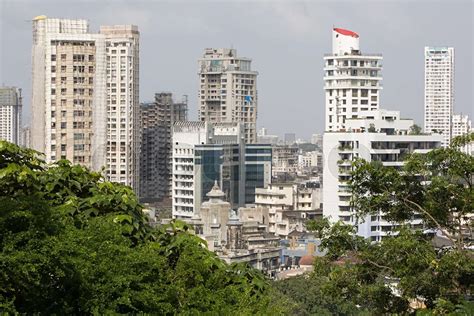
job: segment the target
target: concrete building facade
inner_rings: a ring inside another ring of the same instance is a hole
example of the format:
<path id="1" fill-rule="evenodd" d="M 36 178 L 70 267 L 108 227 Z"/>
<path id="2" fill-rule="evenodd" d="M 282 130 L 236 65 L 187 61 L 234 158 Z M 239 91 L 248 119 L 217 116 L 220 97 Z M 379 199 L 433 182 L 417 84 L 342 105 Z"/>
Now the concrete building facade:
<path id="1" fill-rule="evenodd" d="M 140 200 L 148 202 L 159 201 L 166 197 L 171 197 L 172 165 L 171 155 L 172 139 L 172 127 L 175 122 L 182 121 L 187 121 L 187 97 L 180 102 L 174 102 L 172 93 L 166 92 L 162 93 L 156 93 L 154 102 L 141 104 L 141 123 L 142 131 L 140 165 Z"/>
<path id="2" fill-rule="evenodd" d="M 346 120 L 351 119 L 358 118 L 361 111 L 375 110 L 379 108 L 382 74 L 381 76 L 382 64 L 382 56 L 379 54 L 362 54 L 359 45 L 359 34 L 348 30 L 337 28 L 333 28 L 333 48 L 332 53 L 324 56 L 325 67 L 324 65 L 325 97 L 326 102 L 325 109 L 326 113 L 325 126 L 325 131 L 338 131 L 346 129 Z"/>
<path id="3" fill-rule="evenodd" d="M 297 231 L 301 232 L 305 230 L 304 222 L 305 222 L 309 213 L 319 210 L 321 199 L 321 188 L 312 188 L 292 183 L 272 183 L 266 188 L 258 188 L 255 192 L 255 206 L 268 210 L 268 222 L 269 232 L 273 233 L 283 238 L 287 238 L 292 231 Z"/>
<path id="4" fill-rule="evenodd" d="M 454 99 L 454 48 L 450 47 L 425 47 L 425 81 L 424 104 L 424 130 L 428 133 L 439 133 L 443 135 L 442 147 L 447 147 L 451 141 L 452 135 L 452 122 Z"/>
<path id="5" fill-rule="evenodd" d="M 16 87 L 0 87 L 0 140 L 4 140 L 18 145 L 22 145 L 21 134 L 22 108 L 22 102 L 21 89 L 17 89 Z"/>
<path id="6" fill-rule="evenodd" d="M 139 190 L 139 159 L 140 149 L 139 90 L 139 36 L 138 27 L 133 25 L 115 25 L 113 26 L 100 26 L 100 34 L 105 37 L 106 68 L 107 122 L 106 172 L 108 180 L 131 186 L 137 194 Z"/>
<path id="7" fill-rule="evenodd" d="M 213 123 L 218 122 L 238 122 L 243 124 L 243 130 L 246 143 L 256 143 L 257 139 L 257 134 L 256 127 L 258 103 L 257 88 L 257 78 L 258 72 L 251 70 L 251 58 L 238 57 L 235 49 L 218 48 L 220 49 L 206 48 L 203 56 L 199 61 L 199 77 L 200 87 L 198 95 L 199 108 L 198 108 L 199 120 Z"/>
<path id="8" fill-rule="evenodd" d="M 347 132 L 328 132 L 324 133 L 323 150 L 325 163 L 323 171 L 323 215 L 329 217 L 331 221 L 335 222 L 340 220 L 346 223 L 357 225 L 359 235 L 374 241 L 379 241 L 393 230 L 395 224 L 385 221 L 383 214 L 368 217 L 358 222 L 350 203 L 352 194 L 349 185 L 350 175 L 353 160 L 360 158 L 370 161 L 380 161 L 383 165 L 398 168 L 403 166 L 405 157 L 411 153 L 425 153 L 441 146 L 442 135 L 409 135 L 410 127 L 414 124 L 413 120 L 401 119 L 398 111 L 377 110 L 360 113 L 360 119 L 347 119 L 346 124 Z M 414 218 L 411 224 L 416 226 L 421 224 L 421 220 Z"/>
<path id="9" fill-rule="evenodd" d="M 138 161 L 140 140 L 139 136 L 138 97 L 139 34 L 136 26 L 102 26 L 99 33 L 90 33 L 87 20 L 58 19 L 39 16 L 33 19 L 33 49 L 32 54 L 33 76 L 31 141 L 32 148 L 45 153 L 47 163 L 65 159 L 98 171 L 105 166 L 107 179 L 129 185 L 138 191 Z"/>

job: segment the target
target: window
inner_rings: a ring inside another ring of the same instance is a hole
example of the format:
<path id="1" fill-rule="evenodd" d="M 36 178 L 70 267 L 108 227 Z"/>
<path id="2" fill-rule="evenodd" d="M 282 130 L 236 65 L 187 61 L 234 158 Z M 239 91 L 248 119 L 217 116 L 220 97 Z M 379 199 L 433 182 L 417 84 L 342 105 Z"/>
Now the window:
<path id="1" fill-rule="evenodd" d="M 65 61 L 67 56 L 66 54 L 61 54 L 61 61 Z"/>
<path id="2" fill-rule="evenodd" d="M 53 54 L 51 56 L 51 61 L 56 61 L 56 56 L 57 55 Z"/>

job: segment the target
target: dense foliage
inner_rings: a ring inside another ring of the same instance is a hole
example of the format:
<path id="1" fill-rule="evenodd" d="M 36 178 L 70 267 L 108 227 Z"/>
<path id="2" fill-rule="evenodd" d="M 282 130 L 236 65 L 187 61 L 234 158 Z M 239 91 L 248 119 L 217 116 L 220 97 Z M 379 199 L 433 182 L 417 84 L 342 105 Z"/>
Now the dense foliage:
<path id="1" fill-rule="evenodd" d="M 188 227 L 179 221 L 156 230 L 149 227 L 136 197 L 130 188 L 105 181 L 100 175 L 64 161 L 48 166 L 40 158 L 39 153 L 0 141 L 0 312 L 56 314 L 99 314 L 144 312 L 155 314 L 195 314 L 205 312 L 227 314 L 280 313 L 281 302 L 272 302 L 268 281 L 257 271 L 242 265 L 227 265 L 203 246 L 201 239 L 188 233 Z"/>
<path id="2" fill-rule="evenodd" d="M 474 134 L 453 140 L 452 147 L 432 151 L 425 155 L 416 154 L 409 157 L 405 166 L 400 170 L 376 162 L 356 161 L 352 175 L 353 205 L 360 222 L 368 215 L 384 215 L 390 220 L 399 223 L 399 228 L 390 237 L 382 239 L 381 243 L 374 243 L 357 236 L 355 227 L 338 222 L 333 224 L 327 219 L 309 222 L 307 227 L 321 238 L 321 247 L 327 251 L 327 256 L 315 260 L 313 274 L 277 282 L 280 291 L 294 300 L 301 315 L 371 315 L 416 313 L 422 315 L 474 315 L 473 293 L 474 289 L 474 252 L 468 248 L 472 245 L 472 216 L 474 209 L 474 157 L 460 152 L 459 147 L 474 139 Z M 423 233 L 427 227 L 434 229 L 451 241 L 452 247 L 436 248 L 431 236 Z M 422 220 L 423 229 L 417 230 L 404 224 L 416 214 Z"/>

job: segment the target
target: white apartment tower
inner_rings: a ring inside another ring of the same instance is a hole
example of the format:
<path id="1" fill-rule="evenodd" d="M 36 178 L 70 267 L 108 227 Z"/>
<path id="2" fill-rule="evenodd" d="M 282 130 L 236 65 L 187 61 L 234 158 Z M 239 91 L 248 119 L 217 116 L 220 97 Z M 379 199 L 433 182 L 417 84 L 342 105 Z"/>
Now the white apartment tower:
<path id="1" fill-rule="evenodd" d="M 454 48 L 450 47 L 425 47 L 425 102 L 424 107 L 425 111 L 424 122 L 424 131 L 429 133 L 433 132 L 443 134 L 443 139 L 442 146 L 447 147 L 451 141 L 452 135 L 452 122 L 454 98 Z"/>
<path id="2" fill-rule="evenodd" d="M 16 144 L 21 146 L 21 121 L 22 103 L 21 90 L 14 87 L 0 87 L 0 140 L 5 140 Z"/>
<path id="3" fill-rule="evenodd" d="M 140 127 L 139 116 L 139 35 L 137 26 L 131 25 L 117 25 L 115 26 L 100 26 L 100 34 L 105 37 L 106 65 L 107 125 L 107 133 L 106 168 L 107 176 L 110 181 L 117 182 L 131 186 L 138 192 L 139 178 Z"/>
<path id="4" fill-rule="evenodd" d="M 257 137 L 256 129 L 257 111 L 257 78 L 258 72 L 251 70 L 251 58 L 237 57 L 236 49 L 231 49 L 221 48 L 217 49 L 207 48 L 204 53 L 203 58 L 199 60 L 199 73 L 200 87 L 198 95 L 199 97 L 199 121 L 231 123 L 232 122 L 238 122 L 243 123 L 244 127 L 245 143 L 256 143 Z"/>
<path id="5" fill-rule="evenodd" d="M 358 118 L 361 111 L 377 110 L 379 105 L 382 75 L 381 76 L 382 64 L 382 56 L 379 54 L 362 54 L 359 47 L 359 35 L 355 32 L 339 28 L 333 28 L 333 42 L 332 53 L 324 56 L 325 68 L 324 85 L 326 104 L 325 109 L 326 113 L 325 126 L 325 131 L 338 131 L 346 129 L 346 119 L 351 119 Z"/>
<path id="6" fill-rule="evenodd" d="M 33 19 L 33 44 L 32 55 L 33 75 L 31 141 L 32 148 L 44 153 L 47 163 L 65 159 L 98 171 L 105 166 L 107 179 L 129 185 L 136 189 L 137 180 L 139 133 L 135 131 L 138 127 L 138 31 L 136 26 L 121 26 L 101 27 L 101 33 L 90 33 L 87 20 L 58 19 L 39 16 Z"/>

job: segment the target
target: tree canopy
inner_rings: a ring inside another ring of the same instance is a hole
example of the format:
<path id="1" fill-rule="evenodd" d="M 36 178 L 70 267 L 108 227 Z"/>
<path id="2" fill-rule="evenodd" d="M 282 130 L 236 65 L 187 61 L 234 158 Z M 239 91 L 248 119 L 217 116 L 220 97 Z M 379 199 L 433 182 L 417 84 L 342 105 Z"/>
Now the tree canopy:
<path id="1" fill-rule="evenodd" d="M 189 233 L 189 227 L 181 222 L 173 222 L 170 226 L 153 229 L 148 225 L 136 196 L 129 187 L 105 181 L 101 175 L 63 160 L 51 165 L 45 164 L 39 153 L 0 141 L 0 311 L 14 313 L 75 314 L 135 313 L 142 312 L 156 314 L 195 314 L 204 312 L 226 314 L 241 313 L 246 314 L 263 313 L 267 311 L 279 313 L 283 305 L 281 301 L 275 302 L 269 283 L 260 272 L 244 265 L 228 265 L 207 249 L 201 239 Z"/>
<path id="2" fill-rule="evenodd" d="M 372 242 L 356 235 L 356 227 L 340 222 L 332 223 L 326 218 L 309 222 L 306 227 L 321 238 L 321 248 L 327 252 L 325 257 L 315 259 L 314 270 L 310 275 L 277 282 L 276 287 L 300 305 L 301 315 L 321 314 L 334 315 L 371 315 L 416 313 L 420 315 L 474 315 L 474 307 L 472 294 L 474 290 L 474 252 L 468 247 L 472 245 L 472 218 L 474 207 L 474 157 L 460 151 L 461 147 L 474 139 L 474 133 L 454 140 L 449 148 L 437 149 L 425 154 L 412 154 L 401 169 L 384 166 L 380 162 L 355 161 L 350 184 L 353 192 L 352 205 L 356 216 L 362 221 L 369 215 L 383 215 L 388 220 L 397 224 L 397 230 L 377 243 Z M 452 247 L 435 247 L 431 234 L 426 234 L 427 229 L 440 232 L 452 242 Z M 409 225 L 409 221 L 416 215 L 423 224 L 418 228 Z"/>

